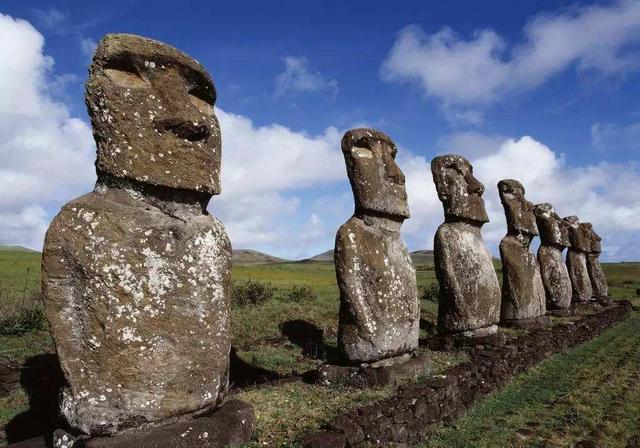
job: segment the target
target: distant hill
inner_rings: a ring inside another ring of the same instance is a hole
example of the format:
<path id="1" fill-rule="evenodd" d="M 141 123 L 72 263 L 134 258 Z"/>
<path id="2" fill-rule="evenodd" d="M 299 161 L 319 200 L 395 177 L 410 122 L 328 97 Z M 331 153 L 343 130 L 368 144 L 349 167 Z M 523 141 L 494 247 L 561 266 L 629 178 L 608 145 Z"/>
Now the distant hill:
<path id="1" fill-rule="evenodd" d="M 433 251 L 431 250 L 419 250 L 411 253 L 412 261 L 413 259 L 414 264 L 434 264 Z M 334 250 L 329 250 L 315 256 L 305 260 L 301 260 L 301 262 L 318 262 L 334 261 Z"/>
<path id="2" fill-rule="evenodd" d="M 327 251 L 326 251 L 308 259 L 302 261 L 334 261 L 334 250 L 332 249 Z"/>
<path id="3" fill-rule="evenodd" d="M 434 263 L 434 255 L 433 250 L 419 250 L 411 252 L 410 254 L 414 264 L 419 264 L 426 265 L 424 264 L 433 265 Z"/>
<path id="4" fill-rule="evenodd" d="M 232 251 L 232 257 L 233 263 L 237 265 L 256 264 L 262 264 L 275 263 L 286 262 L 287 260 L 267 254 L 253 250 L 247 249 L 238 249 Z"/>
<path id="5" fill-rule="evenodd" d="M 38 251 L 20 246 L 12 245 L 0 245 L 0 251 L 24 252 L 27 252 L 38 253 Z"/>

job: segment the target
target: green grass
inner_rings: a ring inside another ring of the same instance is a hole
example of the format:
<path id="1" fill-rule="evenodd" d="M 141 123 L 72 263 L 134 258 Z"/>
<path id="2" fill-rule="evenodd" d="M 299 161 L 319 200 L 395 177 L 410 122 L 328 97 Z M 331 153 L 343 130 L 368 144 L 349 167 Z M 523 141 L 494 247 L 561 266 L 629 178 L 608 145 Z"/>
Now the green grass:
<path id="1" fill-rule="evenodd" d="M 238 398 L 253 405 L 256 413 L 256 422 L 255 443 L 248 446 L 267 446 L 296 447 L 300 446 L 300 439 L 306 432 L 319 429 L 322 424 L 354 407 L 379 400 L 388 397 L 394 391 L 390 388 L 368 389 L 357 389 L 339 386 L 328 387 L 295 382 L 278 385 L 256 388 L 237 395 Z"/>
<path id="2" fill-rule="evenodd" d="M 328 262 L 233 266 L 232 279 L 236 282 L 242 282 L 250 279 L 270 284 L 277 289 L 273 299 L 261 305 L 233 307 L 231 311 L 232 342 L 240 358 L 251 365 L 272 371 L 284 376 L 299 374 L 314 367 L 318 361 L 303 356 L 300 349 L 287 341 L 280 332 L 281 323 L 295 319 L 307 320 L 323 330 L 327 344 L 335 346 L 336 342 L 339 296 L 333 263 Z M 299 446 L 299 439 L 306 431 L 318 428 L 333 417 L 350 408 L 377 400 L 393 392 L 389 389 L 369 390 L 365 391 L 343 387 L 323 387 L 295 382 L 265 387 L 258 387 L 242 392 L 239 397 L 254 404 L 258 418 L 256 442 L 253 446 Z M 40 287 L 40 253 L 0 251 L 0 319 L 3 312 L 32 304 L 39 307 L 36 294 Z M 46 330 L 28 332 L 21 336 L 0 336 L 0 360 L 20 364 L 30 356 L 54 351 L 53 343 Z M 609 280 L 611 294 L 616 298 L 631 298 L 640 286 L 640 263 L 603 264 Z M 19 390 L 0 401 L 0 427 L 28 406 L 26 396 Z M 431 353 L 432 371 L 438 373 L 467 358 L 461 353 Z M 318 297 L 314 300 L 297 303 L 281 299 L 294 285 L 310 287 Z M 420 290 L 436 281 L 432 266 L 417 266 L 417 280 Z M 421 306 L 423 318 L 434 322 L 438 304 L 423 299 Z M 447 436 L 449 429 L 443 428 L 437 434 L 438 439 L 447 444 Z M 572 358 L 565 362 L 570 368 L 575 363 L 583 363 L 582 358 Z M 605 353 L 599 352 L 599 363 L 606 365 L 609 361 Z M 609 348 L 612 357 L 616 352 L 616 344 L 612 342 Z M 620 338 L 635 327 L 624 326 Z M 537 404 L 547 409 L 550 415 L 556 414 L 547 404 Z M 536 401 L 535 393 L 527 400 Z M 467 446 L 453 444 L 432 446 Z M 0 446 L 3 432 L 0 428 Z M 494 421 L 485 414 L 483 418 Z M 634 302 L 640 305 L 640 298 Z"/>
<path id="3" fill-rule="evenodd" d="M 40 270 L 41 254 L 36 252 L 30 252 L 2 250 L 0 253 L 0 298 L 4 301 L 10 301 L 21 300 L 29 297 L 40 290 L 40 281 L 41 275 Z"/>
<path id="4" fill-rule="evenodd" d="M 465 447 L 557 447 L 572 446 L 580 440 L 592 440 L 600 447 L 622 447 L 631 436 L 640 434 L 640 313 L 634 313 L 632 317 L 609 330 L 599 337 L 568 352 L 556 355 L 516 378 L 502 391 L 478 403 L 464 416 L 448 426 L 439 428 L 424 443 L 417 446 L 424 448 Z"/>

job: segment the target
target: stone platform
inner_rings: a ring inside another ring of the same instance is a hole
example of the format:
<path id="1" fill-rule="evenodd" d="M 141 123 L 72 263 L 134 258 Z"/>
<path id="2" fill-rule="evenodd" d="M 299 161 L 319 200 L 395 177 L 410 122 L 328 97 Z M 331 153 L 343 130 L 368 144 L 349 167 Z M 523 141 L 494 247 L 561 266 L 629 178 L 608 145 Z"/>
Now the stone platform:
<path id="1" fill-rule="evenodd" d="M 534 318 L 515 320 L 509 320 L 501 321 L 500 324 L 502 326 L 520 329 L 527 330 L 532 330 L 543 329 L 551 327 L 552 323 L 549 317 L 545 316 L 542 316 Z"/>
<path id="2" fill-rule="evenodd" d="M 546 330 L 534 330 L 511 341 L 503 346 L 480 346 L 464 349 L 469 353 L 470 361 L 454 366 L 445 372 L 418 384 L 410 384 L 398 389 L 396 395 L 372 404 L 353 409 L 335 418 L 324 427 L 324 431 L 307 434 L 303 439 L 303 446 L 307 448 L 340 448 L 360 446 L 408 446 L 422 439 L 429 429 L 461 415 L 478 399 L 501 388 L 514 376 L 527 370 L 553 354 L 590 340 L 627 317 L 632 309 L 630 302 L 620 301 L 614 306 L 607 308 L 596 314 L 584 316 L 570 324 L 560 324 Z"/>
<path id="3" fill-rule="evenodd" d="M 397 386 L 414 380 L 418 377 L 429 373 L 431 369 L 429 359 L 423 356 L 412 356 L 408 354 L 402 356 L 391 358 L 368 364 L 362 364 L 358 366 L 346 366 L 331 364 L 324 364 L 308 374 L 306 379 L 312 382 L 325 385 L 340 384 L 360 388 L 366 388 L 391 385 Z"/>
<path id="4" fill-rule="evenodd" d="M 505 344 L 506 338 L 504 334 L 500 332 L 497 324 L 492 326 L 472 331 L 468 331 L 459 333 L 438 334 L 430 338 L 426 341 L 426 345 L 433 351 L 449 351 L 465 347 L 472 347 L 480 345 L 485 346 L 501 346 Z"/>
<path id="5" fill-rule="evenodd" d="M 575 313 L 590 313 L 597 312 L 601 311 L 603 307 L 599 302 L 594 300 L 595 301 L 579 302 L 572 302 L 572 308 Z"/>
<path id="6" fill-rule="evenodd" d="M 575 314 L 574 310 L 572 308 L 569 308 L 565 309 L 548 309 L 546 313 L 547 316 L 555 317 L 559 317 L 563 318 L 570 317 L 574 316 Z"/>
<path id="7" fill-rule="evenodd" d="M 53 437 L 53 445 L 48 445 L 44 437 L 40 437 L 12 444 L 8 448 L 44 448 L 51 446 L 58 448 L 221 448 L 249 442 L 253 434 L 255 419 L 253 408 L 243 401 L 232 399 L 227 402 L 219 409 L 209 415 L 202 416 L 194 419 L 142 430 L 130 430 L 112 437 L 100 437 L 88 438 L 81 436 L 76 438 L 61 430 L 56 431 Z"/>

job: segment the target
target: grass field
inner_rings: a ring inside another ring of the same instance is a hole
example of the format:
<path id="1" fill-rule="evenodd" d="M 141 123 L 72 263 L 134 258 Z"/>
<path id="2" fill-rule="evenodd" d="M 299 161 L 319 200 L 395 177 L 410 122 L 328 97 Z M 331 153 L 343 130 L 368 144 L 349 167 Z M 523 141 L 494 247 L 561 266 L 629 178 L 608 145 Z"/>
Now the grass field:
<path id="1" fill-rule="evenodd" d="M 635 312 L 629 319 L 611 329 L 599 337 L 571 351 L 552 357 L 512 381 L 503 391 L 480 402 L 454 424 L 434 432 L 427 443 L 419 445 L 424 448 L 449 447 L 568 447 L 593 441 L 593 447 L 625 447 L 631 437 L 640 435 L 640 314 Z"/>
<path id="2" fill-rule="evenodd" d="M 632 370 L 637 369 L 639 328 L 640 315 L 631 319 L 590 343 L 566 354 L 556 356 L 533 371 L 520 377 L 504 392 L 483 401 L 453 427 L 439 429 L 434 439 L 424 446 L 454 447 L 465 446 L 510 446 L 516 442 L 523 446 L 545 446 L 538 443 L 554 431 L 559 422 L 573 425 L 572 417 L 583 427 L 558 438 L 558 443 L 572 443 L 591 431 L 600 432 L 602 441 L 612 440 L 628 432 L 627 415 L 640 405 L 640 399 Z M 328 345 L 335 345 L 337 326 L 338 294 L 333 265 L 329 262 L 234 266 L 232 276 L 235 283 L 255 280 L 272 285 L 277 291 L 273 299 L 258 305 L 232 307 L 232 338 L 239 357 L 249 364 L 286 376 L 304 372 L 320 361 L 302 355 L 302 350 L 281 335 L 280 324 L 295 319 L 305 320 L 322 329 Z M 256 446 L 298 446 L 299 437 L 305 432 L 315 428 L 346 409 L 387 396 L 393 391 L 386 389 L 362 391 L 343 387 L 328 388 L 296 382 L 244 389 L 239 397 L 255 405 L 257 419 Z M 0 251 L 0 318 L 20 306 L 27 306 L 36 302 L 40 279 L 40 253 Z M 0 336 L 0 362 L 19 365 L 30 356 L 54 351 L 47 330 L 30 331 L 22 336 Z M 604 264 L 614 298 L 633 297 L 640 286 L 640 263 Z M 27 397 L 19 390 L 0 400 L 0 446 L 3 439 L 2 425 L 27 408 Z M 311 287 L 316 297 L 294 303 L 281 298 L 293 285 Z M 437 372 L 463 360 L 463 355 L 433 354 L 433 371 Z M 432 266 L 418 265 L 417 272 L 419 288 L 425 288 L 436 281 Z M 631 388 L 625 396 L 625 407 L 605 410 L 612 397 L 626 386 Z M 422 318 L 432 321 L 438 309 L 434 302 L 422 300 Z M 619 419 L 615 429 L 596 426 L 605 417 Z M 581 421 L 587 417 L 593 429 Z M 530 393 L 545 388 L 545 393 Z M 493 439 L 503 441 L 492 445 Z"/>

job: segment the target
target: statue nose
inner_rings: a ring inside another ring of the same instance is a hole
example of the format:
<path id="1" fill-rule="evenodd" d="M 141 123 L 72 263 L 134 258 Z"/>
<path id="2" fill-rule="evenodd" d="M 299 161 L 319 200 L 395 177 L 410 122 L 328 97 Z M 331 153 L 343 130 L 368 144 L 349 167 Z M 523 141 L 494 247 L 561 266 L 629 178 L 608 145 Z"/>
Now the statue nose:
<path id="1" fill-rule="evenodd" d="M 468 193 L 477 195 L 481 196 L 484 192 L 484 185 L 473 176 L 474 175 L 469 174 L 467 177 L 467 181 L 468 187 L 467 189 Z"/>
<path id="2" fill-rule="evenodd" d="M 405 177 L 403 173 L 397 165 L 392 159 L 390 162 L 387 162 L 387 177 L 394 183 L 400 185 L 405 185 Z"/>

